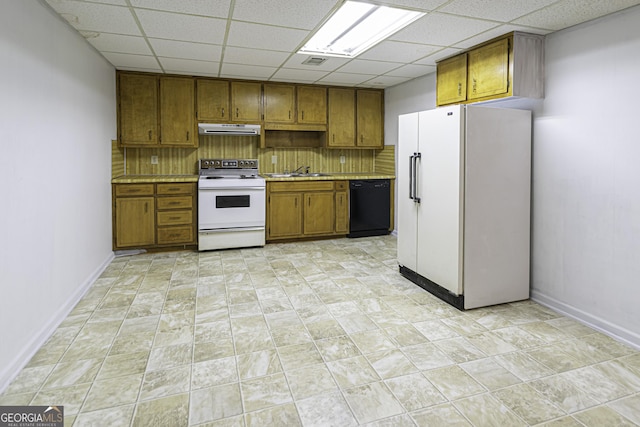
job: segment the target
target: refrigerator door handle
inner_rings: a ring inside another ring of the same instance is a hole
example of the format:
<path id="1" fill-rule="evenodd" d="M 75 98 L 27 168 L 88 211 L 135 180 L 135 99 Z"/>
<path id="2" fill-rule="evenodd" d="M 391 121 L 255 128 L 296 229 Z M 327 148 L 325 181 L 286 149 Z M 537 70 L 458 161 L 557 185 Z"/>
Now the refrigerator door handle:
<path id="1" fill-rule="evenodd" d="M 414 175 L 413 173 L 413 169 L 415 165 L 414 159 L 415 155 L 411 155 L 410 157 L 409 155 L 409 198 L 414 201 L 413 179 Z"/>
<path id="2" fill-rule="evenodd" d="M 412 178 L 413 186 L 413 199 L 415 203 L 420 203 L 421 199 L 417 196 L 417 165 L 418 159 L 422 158 L 421 157 L 421 153 L 417 152 L 418 153 L 414 153 L 413 166 L 413 174 Z"/>

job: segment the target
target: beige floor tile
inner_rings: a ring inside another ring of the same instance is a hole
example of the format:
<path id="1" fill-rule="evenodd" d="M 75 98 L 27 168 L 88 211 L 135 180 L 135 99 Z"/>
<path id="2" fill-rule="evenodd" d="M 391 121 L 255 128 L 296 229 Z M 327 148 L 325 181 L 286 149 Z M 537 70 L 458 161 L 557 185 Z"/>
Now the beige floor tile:
<path id="1" fill-rule="evenodd" d="M 638 425 L 640 425 L 640 395 L 636 394 L 636 395 L 621 399 L 617 401 L 609 403 L 608 406 L 615 410 L 617 412 Z"/>
<path id="2" fill-rule="evenodd" d="M 192 391 L 190 395 L 189 414 L 189 422 L 193 425 L 212 422 L 243 414 L 242 401 L 238 382 L 219 386 L 206 388 Z M 242 421 L 240 417 L 240 425 L 242 425 Z"/>
<path id="3" fill-rule="evenodd" d="M 293 401 L 286 379 L 282 373 L 272 375 L 244 381 L 241 382 L 243 404 L 245 411 L 249 412 L 287 403 Z"/>
<path id="4" fill-rule="evenodd" d="M 129 425 L 133 415 L 135 407 L 135 405 L 126 405 L 117 407 L 104 409 L 90 412 L 84 412 L 76 416 L 73 425 L 77 426 L 108 427 L 116 425 Z M 65 427 L 68 420 L 65 406 Z M 145 424 L 137 424 L 141 426 Z"/>
<path id="5" fill-rule="evenodd" d="M 453 427 L 471 427 L 472 425 L 452 404 L 447 403 L 442 405 L 413 412 L 411 415 L 418 425 L 422 427 L 440 427 L 444 426 Z"/>
<path id="6" fill-rule="evenodd" d="M 253 412 L 247 413 L 245 417 L 247 427 L 280 426 L 294 427 L 302 425 L 296 408 L 293 403 L 287 403 L 287 404 L 276 406 Z"/>
<path id="7" fill-rule="evenodd" d="M 637 424 L 626 418 L 614 410 L 606 406 L 600 406 L 578 413 L 574 414 L 574 418 L 581 422 L 584 426 L 589 427 L 611 426 L 628 427 L 636 426 Z"/>
<path id="8" fill-rule="evenodd" d="M 339 360 L 327 363 L 328 368 L 332 373 L 339 386 L 344 389 L 350 387 L 362 385 L 380 380 L 380 378 L 363 355 L 362 356 Z"/>
<path id="9" fill-rule="evenodd" d="M 223 358 L 210 360 L 193 364 L 191 385 L 192 389 L 196 389 L 208 387 L 230 383 L 238 381 L 238 365 L 235 357 L 227 357 Z"/>
<path id="10" fill-rule="evenodd" d="M 358 421 L 362 424 L 398 415 L 404 412 L 403 408 L 387 387 L 383 382 L 376 382 L 344 390 L 343 393 L 347 402 L 352 409 Z"/>
<path id="11" fill-rule="evenodd" d="M 447 399 L 443 396 L 431 382 L 427 380 L 425 376 L 419 373 L 417 373 L 384 380 L 389 388 L 406 410 L 411 412 L 446 402 Z"/>
<path id="12" fill-rule="evenodd" d="M 461 364 L 459 366 L 463 369 L 477 381 L 489 390 L 495 390 L 510 386 L 521 382 L 521 380 L 495 361 L 495 358 L 486 358 Z"/>
<path id="13" fill-rule="evenodd" d="M 237 357 L 237 367 L 241 381 L 242 380 L 253 378 L 272 374 L 282 372 L 282 369 L 278 354 L 275 350 L 265 350 L 257 352 L 242 354 Z"/>
<path id="14" fill-rule="evenodd" d="M 475 426 L 506 426 L 513 427 L 524 426 L 528 425 L 502 404 L 488 394 L 482 394 L 453 402 L 453 404 L 458 410 L 462 414 Z"/>
<path id="15" fill-rule="evenodd" d="M 597 405 L 597 401 L 592 398 L 584 391 L 579 388 L 563 376 L 555 375 L 530 382 L 529 384 L 549 400 L 569 414 Z"/>
<path id="16" fill-rule="evenodd" d="M 140 374 L 103 380 L 97 380 L 93 383 L 82 408 L 82 412 L 89 412 L 101 409 L 130 404 L 134 404 L 137 400 L 143 376 Z"/>
<path id="17" fill-rule="evenodd" d="M 168 427 L 183 426 L 188 424 L 190 406 L 189 403 L 189 394 L 181 394 L 143 402 L 137 404 L 132 424 L 133 427 Z"/>
<path id="18" fill-rule="evenodd" d="M 361 354 L 358 348 L 348 336 L 344 335 L 345 336 L 340 336 L 323 339 L 315 341 L 315 344 L 324 360 L 327 362 L 342 359 L 359 356 Z"/>
<path id="19" fill-rule="evenodd" d="M 335 426 L 348 427 L 357 426 L 358 424 L 351 410 L 341 393 L 334 393 L 317 395 L 309 398 L 297 401 L 296 406 L 302 422 L 305 427 L 318 427 Z"/>
<path id="20" fill-rule="evenodd" d="M 566 415 L 565 411 L 562 410 L 552 403 L 530 386 L 526 384 L 518 384 L 493 392 L 492 395 L 528 423 L 532 425 L 552 420 Z"/>
<path id="21" fill-rule="evenodd" d="M 473 395 L 486 392 L 486 388 L 476 381 L 458 366 L 451 366 L 425 372 L 424 374 L 429 381 L 435 385 L 442 394 L 450 400 L 454 400 Z"/>
<path id="22" fill-rule="evenodd" d="M 412 362 L 399 350 L 389 350 L 370 354 L 366 356 L 373 368 L 382 379 L 387 379 L 404 375 L 417 372 L 418 370 Z"/>
<path id="23" fill-rule="evenodd" d="M 139 399 L 146 400 L 155 399 L 175 394 L 187 392 L 190 390 L 191 376 L 191 365 L 184 365 L 177 367 L 152 371 L 146 373 L 141 387 Z"/>
<path id="24" fill-rule="evenodd" d="M 295 370 L 305 366 L 317 364 L 323 362 L 322 357 L 313 343 L 305 343 L 290 346 L 280 347 L 278 351 L 282 365 L 285 371 Z"/>

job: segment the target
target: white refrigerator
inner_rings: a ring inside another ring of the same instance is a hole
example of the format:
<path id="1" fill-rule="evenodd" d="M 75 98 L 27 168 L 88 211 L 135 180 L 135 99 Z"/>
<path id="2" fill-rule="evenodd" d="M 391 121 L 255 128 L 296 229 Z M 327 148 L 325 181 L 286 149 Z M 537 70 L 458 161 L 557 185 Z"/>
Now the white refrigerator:
<path id="1" fill-rule="evenodd" d="M 397 239 L 400 273 L 421 287 L 461 310 L 529 299 L 530 236 L 531 112 L 526 110 L 456 105 L 399 116 L 398 162 L 397 173 L 398 197 Z"/>

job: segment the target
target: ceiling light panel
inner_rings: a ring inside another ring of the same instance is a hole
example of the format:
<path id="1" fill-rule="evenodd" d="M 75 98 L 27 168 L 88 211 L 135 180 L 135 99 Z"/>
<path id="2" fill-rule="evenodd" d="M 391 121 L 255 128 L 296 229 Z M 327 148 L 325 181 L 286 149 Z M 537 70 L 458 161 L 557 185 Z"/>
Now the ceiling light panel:
<path id="1" fill-rule="evenodd" d="M 320 54 L 332 56 L 354 57 L 361 53 L 423 16 L 423 12 L 388 7 L 353 1 L 347 1 L 331 17 L 298 52 L 304 54 Z"/>

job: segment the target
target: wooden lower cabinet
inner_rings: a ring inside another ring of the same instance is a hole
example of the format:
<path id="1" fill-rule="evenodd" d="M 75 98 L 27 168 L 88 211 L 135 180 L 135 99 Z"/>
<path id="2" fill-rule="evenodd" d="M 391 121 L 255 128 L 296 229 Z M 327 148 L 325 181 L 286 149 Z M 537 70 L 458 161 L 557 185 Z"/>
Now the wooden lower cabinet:
<path id="1" fill-rule="evenodd" d="M 347 181 L 308 181 L 290 182 L 282 181 L 278 182 L 267 182 L 267 240 L 298 239 L 345 234 L 348 221 L 348 207 L 346 191 L 336 191 L 336 184 L 342 189 Z"/>
<path id="2" fill-rule="evenodd" d="M 113 236 L 113 249 L 146 248 L 196 244 L 196 183 L 146 183 L 144 184 L 113 184 Z"/>
<path id="3" fill-rule="evenodd" d="M 336 191 L 335 196 L 335 232 L 341 234 L 346 234 L 349 230 L 349 213 L 348 190 L 349 186 L 348 181 L 336 181 L 335 186 Z"/>

